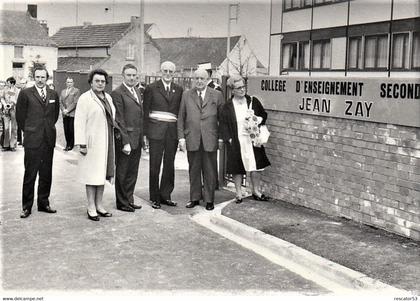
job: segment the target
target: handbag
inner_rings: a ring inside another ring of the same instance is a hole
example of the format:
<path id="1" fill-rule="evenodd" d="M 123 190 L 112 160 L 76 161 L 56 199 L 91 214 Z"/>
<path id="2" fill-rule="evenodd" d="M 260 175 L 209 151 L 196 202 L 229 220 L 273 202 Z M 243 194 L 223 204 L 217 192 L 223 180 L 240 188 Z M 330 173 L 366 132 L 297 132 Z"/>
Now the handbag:
<path id="1" fill-rule="evenodd" d="M 267 143 L 270 135 L 270 133 L 266 125 L 261 125 L 259 128 L 260 132 L 258 137 L 257 139 L 257 143 L 258 145 L 262 145 Z M 251 102 L 249 108 L 252 108 L 252 102 L 254 98 L 252 95 Z"/>

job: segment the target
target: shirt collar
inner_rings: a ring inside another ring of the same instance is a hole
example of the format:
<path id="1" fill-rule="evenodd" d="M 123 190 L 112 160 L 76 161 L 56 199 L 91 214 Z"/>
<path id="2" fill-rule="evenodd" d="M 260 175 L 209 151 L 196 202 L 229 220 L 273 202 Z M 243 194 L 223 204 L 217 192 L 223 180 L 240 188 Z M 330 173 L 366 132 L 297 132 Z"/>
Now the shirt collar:
<path id="1" fill-rule="evenodd" d="M 197 94 L 200 95 L 200 92 L 203 98 L 204 99 L 207 89 L 207 85 L 204 89 L 204 90 L 201 91 L 197 89 Z"/>
<path id="2" fill-rule="evenodd" d="M 134 87 L 133 85 L 133 87 L 129 87 L 129 86 L 124 83 L 126 82 L 123 82 L 123 85 L 131 92 Z"/>
<path id="3" fill-rule="evenodd" d="M 35 85 L 36 88 L 40 96 L 41 95 L 41 91 L 42 89 L 45 94 L 46 96 L 46 86 L 45 86 L 41 89 Z"/>
<path id="4" fill-rule="evenodd" d="M 163 86 L 164 84 L 164 87 L 165 91 L 168 87 L 170 90 L 171 87 L 171 85 L 170 87 L 171 83 L 168 84 L 166 83 L 162 80 L 161 79 Z"/>

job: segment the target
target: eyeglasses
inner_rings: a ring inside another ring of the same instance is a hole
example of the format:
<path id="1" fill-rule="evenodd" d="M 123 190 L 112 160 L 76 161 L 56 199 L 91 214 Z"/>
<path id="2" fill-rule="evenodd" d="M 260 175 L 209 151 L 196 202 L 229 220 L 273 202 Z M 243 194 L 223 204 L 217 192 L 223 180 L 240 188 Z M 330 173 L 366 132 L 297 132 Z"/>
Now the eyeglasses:
<path id="1" fill-rule="evenodd" d="M 163 73 L 167 73 L 172 74 L 176 71 L 170 70 L 165 70 L 166 69 L 162 70 Z"/>
<path id="2" fill-rule="evenodd" d="M 245 86 L 242 86 L 238 87 L 234 87 L 235 90 L 241 90 L 247 88 Z"/>

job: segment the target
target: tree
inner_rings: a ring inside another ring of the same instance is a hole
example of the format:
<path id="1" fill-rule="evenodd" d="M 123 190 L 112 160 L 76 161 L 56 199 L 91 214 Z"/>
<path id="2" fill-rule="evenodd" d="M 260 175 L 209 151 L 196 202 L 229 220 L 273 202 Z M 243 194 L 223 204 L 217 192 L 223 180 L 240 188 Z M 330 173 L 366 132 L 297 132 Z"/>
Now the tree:
<path id="1" fill-rule="evenodd" d="M 226 62 L 229 63 L 229 67 L 232 67 L 235 72 L 231 73 L 237 73 L 245 78 L 251 75 L 256 73 L 256 62 L 254 65 L 254 60 L 256 60 L 256 56 L 247 46 L 247 40 L 243 38 L 243 43 L 240 39 L 232 50 Z"/>

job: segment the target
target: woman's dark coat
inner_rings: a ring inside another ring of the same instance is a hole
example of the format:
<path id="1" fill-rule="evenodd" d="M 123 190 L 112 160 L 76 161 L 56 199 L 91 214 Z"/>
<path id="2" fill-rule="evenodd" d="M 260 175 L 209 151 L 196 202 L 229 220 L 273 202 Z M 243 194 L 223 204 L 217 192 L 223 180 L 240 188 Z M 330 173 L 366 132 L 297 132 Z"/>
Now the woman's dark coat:
<path id="1" fill-rule="evenodd" d="M 231 98 L 224 106 L 222 110 L 221 126 L 222 138 L 224 140 L 227 150 L 227 163 L 226 170 L 227 174 L 246 174 L 241 156 L 241 149 L 238 137 L 238 133 L 236 116 L 234 106 Z M 264 146 L 259 147 L 253 147 L 256 164 L 257 169 L 261 169 L 271 165 L 265 153 Z M 267 118 L 267 114 L 261 103 L 256 97 L 252 97 L 252 109 L 254 110 L 254 114 L 263 118 L 263 119 L 260 125 L 265 125 Z M 251 102 L 251 97 L 248 95 L 244 95 L 246 96 L 248 108 Z M 228 142 L 232 139 L 231 143 Z"/>

